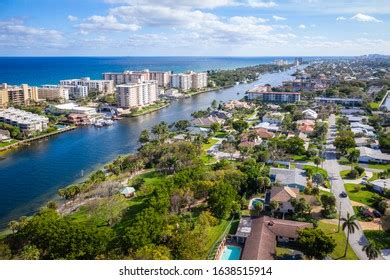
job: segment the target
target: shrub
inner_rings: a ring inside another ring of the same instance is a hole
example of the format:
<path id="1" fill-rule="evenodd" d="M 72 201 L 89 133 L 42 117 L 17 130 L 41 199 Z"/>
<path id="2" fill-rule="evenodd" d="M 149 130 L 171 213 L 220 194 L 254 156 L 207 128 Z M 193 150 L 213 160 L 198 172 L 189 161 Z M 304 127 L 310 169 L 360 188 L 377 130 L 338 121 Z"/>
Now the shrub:
<path id="1" fill-rule="evenodd" d="M 354 169 L 355 170 L 358 172 L 359 176 L 360 176 L 364 173 L 365 169 L 364 168 L 359 166 L 355 166 Z"/>
<path id="2" fill-rule="evenodd" d="M 357 170 L 354 169 L 352 170 L 348 173 L 348 178 L 353 179 L 355 179 L 359 177 L 359 174 Z"/>
<path id="3" fill-rule="evenodd" d="M 355 192 L 359 192 L 361 188 L 361 186 L 360 185 L 356 185 L 355 184 L 354 189 Z"/>

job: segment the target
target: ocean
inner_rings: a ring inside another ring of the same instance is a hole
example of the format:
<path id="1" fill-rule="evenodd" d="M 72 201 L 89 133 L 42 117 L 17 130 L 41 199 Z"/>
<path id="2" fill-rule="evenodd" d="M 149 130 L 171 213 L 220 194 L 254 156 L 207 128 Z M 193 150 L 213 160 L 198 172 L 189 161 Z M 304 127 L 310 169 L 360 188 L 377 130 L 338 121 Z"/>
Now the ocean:
<path id="1" fill-rule="evenodd" d="M 127 70 L 139 70 L 148 69 L 158 71 L 167 71 L 180 72 L 192 70 L 195 71 L 205 71 L 213 69 L 232 69 L 240 67 L 262 64 L 268 64 L 277 59 L 284 59 L 293 62 L 294 57 L 0 57 L 0 83 L 5 83 L 18 85 L 24 83 L 31 85 L 38 86 L 45 84 L 58 84 L 61 79 L 68 79 L 84 77 L 89 77 L 93 79 L 102 79 L 102 72 L 121 72 Z M 316 59 L 315 57 L 305 57 L 304 60 L 311 60 Z"/>

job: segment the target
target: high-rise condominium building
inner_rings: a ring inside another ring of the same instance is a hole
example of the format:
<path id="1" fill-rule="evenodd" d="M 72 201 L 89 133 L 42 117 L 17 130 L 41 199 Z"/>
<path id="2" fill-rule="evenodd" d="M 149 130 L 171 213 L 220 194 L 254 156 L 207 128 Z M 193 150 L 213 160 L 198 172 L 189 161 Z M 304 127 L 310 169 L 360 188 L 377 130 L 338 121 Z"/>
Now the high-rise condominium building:
<path id="1" fill-rule="evenodd" d="M 140 71 L 126 71 L 122 73 L 115 73 L 111 72 L 103 73 L 103 79 L 108 80 L 112 80 L 115 85 L 127 84 L 130 83 L 135 83 L 139 81 L 156 80 L 159 87 L 168 87 L 170 80 L 170 72 L 166 71 L 151 71 L 147 69 Z"/>
<path id="2" fill-rule="evenodd" d="M 85 86 L 88 88 L 88 92 L 95 91 L 99 93 L 106 94 L 112 94 L 115 92 L 114 89 L 114 82 L 111 80 L 92 80 L 88 77 L 83 77 L 85 78 L 75 79 L 61 80 L 59 85 L 68 86 Z"/>
<path id="3" fill-rule="evenodd" d="M 19 86 L 12 86 L 5 84 L 0 85 L 0 107 L 3 108 L 7 107 L 12 104 L 17 105 L 27 105 L 34 101 L 38 101 L 38 94 L 37 87 L 33 87 L 26 85 L 28 84 L 23 84 Z"/>
<path id="4" fill-rule="evenodd" d="M 64 101 L 69 100 L 70 89 L 64 86 L 52 85 L 42 85 L 42 86 L 38 88 L 38 98 L 41 100 L 60 100 Z"/>
<path id="5" fill-rule="evenodd" d="M 118 106 L 124 108 L 132 108 L 147 105 L 156 101 L 157 99 L 157 91 L 158 87 L 156 81 L 140 81 L 137 83 L 133 83 L 121 85 L 117 85 L 116 90 L 117 94 Z"/>
<path id="6" fill-rule="evenodd" d="M 190 72 L 186 73 L 182 73 L 174 74 L 171 75 L 171 87 L 173 88 L 177 88 L 183 91 L 184 91 L 188 90 L 192 88 L 195 89 L 199 89 L 207 87 L 207 73 L 200 72 L 200 73 L 190 71 Z"/>

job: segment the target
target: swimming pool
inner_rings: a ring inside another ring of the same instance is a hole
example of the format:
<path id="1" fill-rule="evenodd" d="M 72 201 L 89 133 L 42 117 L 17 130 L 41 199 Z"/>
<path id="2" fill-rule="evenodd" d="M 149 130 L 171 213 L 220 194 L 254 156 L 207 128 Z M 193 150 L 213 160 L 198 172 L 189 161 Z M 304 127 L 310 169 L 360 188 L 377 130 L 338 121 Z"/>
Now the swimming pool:
<path id="1" fill-rule="evenodd" d="M 225 247 L 223 252 L 220 258 L 220 260 L 240 260 L 241 252 L 241 247 L 229 245 Z"/>
<path id="2" fill-rule="evenodd" d="M 260 198 L 252 198 L 254 199 L 250 199 L 252 200 L 250 201 L 248 209 L 250 210 L 254 210 L 256 209 L 256 205 L 257 203 L 264 204 L 264 199 Z"/>

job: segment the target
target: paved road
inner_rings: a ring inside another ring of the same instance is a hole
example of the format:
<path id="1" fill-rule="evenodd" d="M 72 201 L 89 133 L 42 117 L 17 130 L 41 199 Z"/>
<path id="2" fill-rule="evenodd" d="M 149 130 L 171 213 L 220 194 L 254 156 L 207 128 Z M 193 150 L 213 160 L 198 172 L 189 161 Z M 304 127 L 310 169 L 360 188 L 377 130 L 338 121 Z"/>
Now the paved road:
<path id="1" fill-rule="evenodd" d="M 331 183 L 331 189 L 336 198 L 336 203 L 338 210 L 341 202 L 340 213 L 341 217 L 346 217 L 347 213 L 354 214 L 353 208 L 350 201 L 348 197 L 346 198 L 340 198 L 339 194 L 345 190 L 343 181 L 340 175 L 340 173 L 343 169 L 338 163 L 337 161 L 335 148 L 333 144 L 334 136 L 336 132 L 335 123 L 335 115 L 332 114 L 329 119 L 329 128 L 327 136 L 326 155 L 325 154 L 326 159 L 324 162 L 323 166 L 328 172 Z M 366 255 L 362 250 L 363 246 L 367 244 L 367 240 L 360 225 L 358 225 L 359 229 L 355 231 L 355 233 L 350 235 L 349 243 L 359 259 L 366 260 L 368 259 Z"/>

